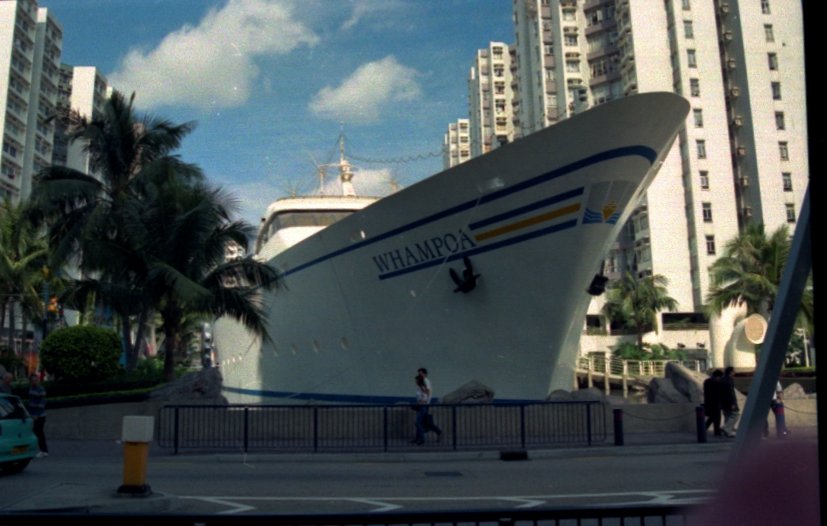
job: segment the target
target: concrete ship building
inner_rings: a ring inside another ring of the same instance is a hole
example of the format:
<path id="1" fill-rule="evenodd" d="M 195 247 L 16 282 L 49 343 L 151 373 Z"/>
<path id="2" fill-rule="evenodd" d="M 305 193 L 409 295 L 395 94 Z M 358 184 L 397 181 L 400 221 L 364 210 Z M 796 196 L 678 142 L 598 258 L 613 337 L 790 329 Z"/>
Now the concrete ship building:
<path id="1" fill-rule="evenodd" d="M 641 276 L 659 274 L 669 278 L 668 292 L 679 304 L 677 313 L 663 313 L 655 339 L 670 346 L 703 349 L 708 345 L 708 332 L 663 331 L 664 321 L 704 322 L 703 308 L 710 285 L 709 268 L 722 253 L 725 244 L 750 223 L 762 223 L 769 232 L 786 223 L 793 230 L 808 182 L 807 134 L 802 10 L 800 3 L 777 0 L 665 0 L 513 0 L 514 42 L 511 46 L 512 127 L 517 139 L 608 101 L 643 92 L 675 91 L 690 101 L 691 109 L 686 124 L 656 177 L 607 256 L 603 269 L 609 278 L 617 278 L 627 270 Z M 602 296 L 592 301 L 587 318 L 588 333 L 606 333 L 606 321 L 600 316 Z M 581 342 L 582 353 L 607 351 L 607 339 L 585 335 Z M 480 104 L 473 95 L 468 98 L 472 138 L 481 133 L 474 117 Z M 473 148 L 474 156 L 485 151 Z"/>

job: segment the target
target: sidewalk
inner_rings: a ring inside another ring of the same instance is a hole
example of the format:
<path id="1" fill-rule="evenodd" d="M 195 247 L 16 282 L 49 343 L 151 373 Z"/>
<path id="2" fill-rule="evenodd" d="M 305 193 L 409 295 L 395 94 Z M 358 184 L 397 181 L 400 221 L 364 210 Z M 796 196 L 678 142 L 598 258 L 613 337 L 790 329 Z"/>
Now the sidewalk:
<path id="1" fill-rule="evenodd" d="M 177 496 L 159 493 L 146 497 L 119 496 L 113 488 L 69 483 L 60 483 L 0 511 L 0 520 L 3 513 L 24 513 L 37 512 L 95 514 L 174 513 L 178 505 Z M 444 451 L 413 449 L 409 451 L 386 453 L 262 453 L 224 452 L 172 454 L 171 450 L 152 444 L 149 456 L 149 463 L 175 462 L 183 456 L 200 458 L 205 462 L 237 462 L 241 456 L 247 463 L 266 462 L 302 463 L 307 462 L 401 462 L 405 463 L 428 462 L 451 459 L 490 461 L 501 461 L 501 450 L 469 451 Z M 698 443 L 696 437 L 687 433 L 636 433 L 625 435 L 623 446 L 615 446 L 611 436 L 606 442 L 591 446 L 533 449 L 527 451 L 527 459 L 620 456 L 634 456 L 707 453 L 731 451 L 733 440 L 710 436 L 707 443 Z M 115 441 L 52 440 L 49 445 L 54 457 L 88 457 L 91 450 L 98 458 L 120 458 L 123 454 L 123 446 Z M 796 429 L 796 439 L 817 440 L 816 428 Z"/>

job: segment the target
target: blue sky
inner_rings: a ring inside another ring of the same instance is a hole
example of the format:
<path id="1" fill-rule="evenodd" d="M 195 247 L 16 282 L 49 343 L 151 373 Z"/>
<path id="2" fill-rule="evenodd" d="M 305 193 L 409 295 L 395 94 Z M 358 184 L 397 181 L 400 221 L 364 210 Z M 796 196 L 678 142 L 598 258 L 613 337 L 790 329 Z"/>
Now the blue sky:
<path id="1" fill-rule="evenodd" d="M 63 61 L 67 64 L 97 66 L 116 88 L 127 93 L 135 92 L 138 111 L 178 122 L 197 121 L 197 126 L 179 153 L 186 161 L 199 164 L 211 180 L 233 193 L 239 200 L 241 216 L 256 225 L 268 203 L 291 192 L 308 193 L 318 186 L 314 162 L 330 162 L 337 157 L 336 142 L 342 122 L 349 154 L 366 159 L 394 159 L 439 152 L 448 123 L 467 116 L 467 76 L 477 50 L 494 41 L 513 41 L 510 0 L 41 0 L 64 26 Z M 358 192 L 369 194 L 389 193 L 392 180 L 405 187 L 441 169 L 441 156 L 423 161 L 385 164 L 354 161 L 361 170 L 354 181 Z"/>

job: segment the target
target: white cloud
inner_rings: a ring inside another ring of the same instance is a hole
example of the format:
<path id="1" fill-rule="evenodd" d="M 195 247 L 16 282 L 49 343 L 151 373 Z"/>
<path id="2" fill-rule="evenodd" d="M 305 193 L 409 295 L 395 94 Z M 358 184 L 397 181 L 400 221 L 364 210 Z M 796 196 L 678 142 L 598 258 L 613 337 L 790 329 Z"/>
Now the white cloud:
<path id="1" fill-rule="evenodd" d="M 370 123 L 378 120 L 382 111 L 395 102 L 416 100 L 421 96 L 421 89 L 415 78 L 420 74 L 415 70 L 399 64 L 393 55 L 381 60 L 363 64 L 348 78 L 335 88 L 328 86 L 319 91 L 313 98 L 309 105 L 311 111 L 319 117 L 351 123 Z"/>
<path id="2" fill-rule="evenodd" d="M 197 26 L 186 26 L 166 36 L 156 48 L 149 51 L 131 49 L 122 61 L 118 70 L 108 76 L 110 83 L 117 89 L 126 93 L 137 92 L 137 103 L 144 107 L 178 104 L 204 109 L 216 109 L 241 105 L 247 100 L 260 73 L 254 61 L 256 57 L 286 54 L 301 45 L 315 45 L 319 39 L 309 28 L 297 21 L 286 3 L 269 0 L 231 0 L 223 9 L 210 11 Z"/>
<path id="3" fill-rule="evenodd" d="M 366 18 L 382 16 L 388 12 L 399 10 L 402 6 L 397 2 L 393 0 L 359 0 L 358 2 L 354 2 L 350 17 L 342 24 L 341 29 L 346 31 L 352 29 Z"/>

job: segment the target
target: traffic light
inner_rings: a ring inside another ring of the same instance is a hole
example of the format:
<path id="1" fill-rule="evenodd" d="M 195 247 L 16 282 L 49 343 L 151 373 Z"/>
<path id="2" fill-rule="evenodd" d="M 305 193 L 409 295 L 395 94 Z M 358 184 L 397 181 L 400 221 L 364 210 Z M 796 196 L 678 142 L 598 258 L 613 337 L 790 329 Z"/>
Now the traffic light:
<path id="1" fill-rule="evenodd" d="M 56 296 L 52 296 L 49 301 L 47 308 L 47 312 L 51 315 L 55 315 L 59 312 L 60 307 L 58 303 L 58 299 Z"/>

